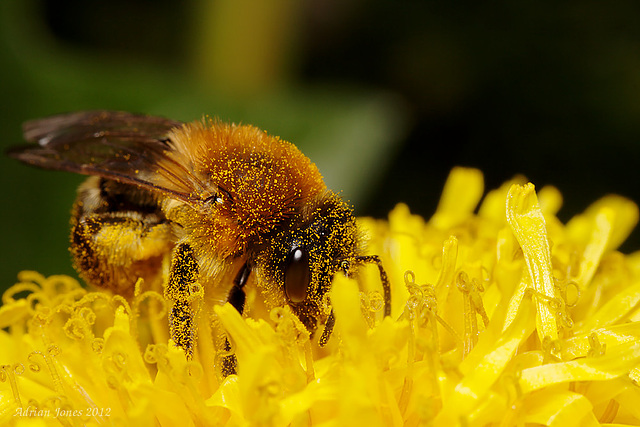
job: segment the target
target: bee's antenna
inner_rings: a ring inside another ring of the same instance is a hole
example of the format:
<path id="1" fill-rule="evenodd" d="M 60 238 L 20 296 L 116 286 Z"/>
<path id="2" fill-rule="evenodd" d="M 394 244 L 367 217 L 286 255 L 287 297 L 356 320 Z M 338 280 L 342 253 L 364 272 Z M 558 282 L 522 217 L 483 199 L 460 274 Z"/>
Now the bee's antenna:
<path id="1" fill-rule="evenodd" d="M 390 284 L 386 272 L 378 255 L 365 255 L 363 256 L 355 256 L 352 260 L 356 264 L 361 264 L 370 263 L 375 264 L 378 268 L 383 289 L 383 295 L 385 304 L 384 309 L 384 316 L 391 316 L 391 293 Z M 344 260 L 341 265 L 345 275 L 349 276 L 349 271 L 351 264 L 350 260 Z"/>
<path id="2" fill-rule="evenodd" d="M 391 293 L 390 284 L 386 272 L 378 255 L 367 255 L 365 256 L 356 256 L 355 261 L 362 264 L 367 263 L 371 263 L 376 264 L 378 268 L 383 289 L 383 294 L 385 303 L 384 310 L 384 316 L 391 316 Z"/>

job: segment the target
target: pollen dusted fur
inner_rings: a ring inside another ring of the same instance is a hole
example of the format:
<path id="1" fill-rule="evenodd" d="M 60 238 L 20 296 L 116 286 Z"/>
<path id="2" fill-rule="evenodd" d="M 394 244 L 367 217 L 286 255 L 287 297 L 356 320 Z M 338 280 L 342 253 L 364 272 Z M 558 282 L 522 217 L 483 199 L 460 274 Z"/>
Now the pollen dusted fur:
<path id="1" fill-rule="evenodd" d="M 200 122 L 194 122 L 173 130 L 169 138 L 174 149 L 160 164 L 170 171 L 174 162 L 187 166 L 197 180 L 207 185 L 194 196 L 204 199 L 216 195 L 218 202 L 209 204 L 210 210 L 205 212 L 179 210 L 176 215 L 191 215 L 193 219 L 178 219 L 179 223 L 187 225 L 186 234 L 198 237 L 195 244 L 214 252 L 221 258 L 239 255 L 263 235 L 271 231 L 304 210 L 309 204 L 314 205 L 328 192 L 317 167 L 292 144 L 270 135 L 254 126 L 230 124 L 211 119 Z M 174 182 L 169 179 L 164 184 L 170 189 Z"/>
<path id="2" fill-rule="evenodd" d="M 164 220 L 164 216 L 158 212 L 155 200 L 145 191 L 131 191 L 123 193 L 121 184 L 98 177 L 90 177 L 79 187 L 77 199 L 72 210 L 70 244 L 70 250 L 74 260 L 74 266 L 80 275 L 86 282 L 125 296 L 132 296 L 134 288 L 131 284 L 136 282 L 138 278 L 144 278 L 148 288 L 162 289 L 162 266 L 167 254 L 171 251 L 174 239 L 171 225 Z"/>
<path id="3" fill-rule="evenodd" d="M 170 304 L 169 323 L 172 342 L 191 359 L 197 346 L 197 325 L 208 322 L 207 328 L 218 329 L 214 307 L 229 301 L 239 313 L 250 312 L 258 290 L 267 309 L 288 305 L 311 336 L 324 325 L 320 345 L 325 345 L 331 334 L 334 320 L 329 293 L 334 275 L 339 271 L 352 276 L 351 265 L 378 263 L 385 299 L 385 316 L 390 312 L 390 287 L 378 258 L 360 254 L 359 234 L 351 207 L 325 186 L 317 167 L 292 144 L 252 126 L 231 124 L 209 118 L 186 124 L 158 117 L 107 111 L 89 111 L 54 116 L 25 123 L 24 135 L 29 145 L 13 148 L 8 154 L 30 165 L 91 175 L 80 187 L 73 211 L 70 249 L 79 275 L 90 284 L 130 298 L 134 296 L 134 284 L 143 283 L 141 291 L 150 290 L 161 293 Z M 225 360 L 235 360 L 224 332 L 220 329 L 217 350 L 226 353 Z"/>

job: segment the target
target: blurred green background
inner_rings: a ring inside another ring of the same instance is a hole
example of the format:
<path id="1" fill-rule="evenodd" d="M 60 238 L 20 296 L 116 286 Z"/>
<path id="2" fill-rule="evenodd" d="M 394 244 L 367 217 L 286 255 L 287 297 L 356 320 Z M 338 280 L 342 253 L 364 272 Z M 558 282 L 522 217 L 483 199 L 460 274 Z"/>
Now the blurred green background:
<path id="1" fill-rule="evenodd" d="M 21 122 L 50 114 L 87 109 L 115 109 L 155 114 L 190 121 L 206 113 L 237 122 L 252 123 L 297 144 L 319 166 L 329 186 L 355 203 L 358 214 L 382 217 L 399 201 L 407 202 L 414 211 L 428 217 L 432 214 L 448 172 L 455 164 L 482 168 L 489 189 L 518 173 L 524 174 L 538 186 L 555 184 L 566 198 L 560 216 L 564 221 L 607 192 L 619 193 L 640 202 L 640 17 L 640 3 L 634 1 L 442 2 L 424 1 L 296 0 L 190 0 L 179 2 L 164 0 L 1 0 L 0 5 L 0 129 L 3 149 L 21 142 Z M 33 268 L 45 274 L 72 273 L 67 249 L 68 215 L 80 177 L 64 173 L 35 170 L 2 156 L 0 166 L 2 187 L 0 288 L 12 284 L 18 271 Z M 635 232 L 622 249 L 629 251 L 640 248 L 640 233 Z"/>

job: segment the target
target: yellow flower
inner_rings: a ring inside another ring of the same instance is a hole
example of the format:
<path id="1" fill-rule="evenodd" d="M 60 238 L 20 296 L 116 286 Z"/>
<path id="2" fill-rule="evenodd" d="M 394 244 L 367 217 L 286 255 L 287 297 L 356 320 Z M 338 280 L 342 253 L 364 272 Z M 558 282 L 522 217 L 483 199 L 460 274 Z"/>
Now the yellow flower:
<path id="1" fill-rule="evenodd" d="M 21 272 L 18 283 L 4 293 L 0 317 L 0 425 L 194 425 L 303 425 L 433 426 L 534 425 L 571 426 L 640 425 L 640 252 L 625 256 L 616 250 L 638 221 L 638 208 L 630 200 L 608 195 L 564 225 L 555 216 L 563 201 L 555 188 L 543 188 L 536 194 L 533 186 L 518 178 L 487 194 L 475 213 L 484 191 L 481 172 L 462 168 L 452 170 L 437 211 L 429 221 L 410 213 L 406 205 L 397 205 L 386 221 L 363 218 L 358 222 L 370 239 L 368 252 L 380 255 L 392 284 L 392 316 L 382 319 L 381 285 L 375 267 L 364 268 L 357 282 L 337 274 L 330 296 L 336 319 L 334 335 L 323 350 L 304 333 L 304 327 L 288 308 L 275 308 L 263 318 L 244 318 L 228 304 L 213 308 L 222 326 L 229 333 L 238 362 L 238 374 L 222 378 L 214 368 L 226 353 L 216 350 L 209 322 L 200 320 L 198 348 L 192 362 L 168 340 L 167 306 L 158 293 L 138 291 L 132 300 L 85 290 L 67 276 L 44 277 L 34 272 Z"/>

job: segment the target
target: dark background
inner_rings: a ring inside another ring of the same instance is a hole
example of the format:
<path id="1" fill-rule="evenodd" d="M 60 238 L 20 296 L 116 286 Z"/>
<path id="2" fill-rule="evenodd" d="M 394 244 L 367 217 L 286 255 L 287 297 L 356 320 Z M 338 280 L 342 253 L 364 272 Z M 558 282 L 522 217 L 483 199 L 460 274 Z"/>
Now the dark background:
<path id="1" fill-rule="evenodd" d="M 330 187 L 340 191 L 356 205 L 358 214 L 382 217 L 399 201 L 407 202 L 412 210 L 428 218 L 434 210 L 449 169 L 457 165 L 478 167 L 484 172 L 487 190 L 518 174 L 524 174 L 539 188 L 552 183 L 565 195 L 560 217 L 565 221 L 604 194 L 614 192 L 640 202 L 639 178 L 640 130 L 640 5 L 637 1 L 437 2 L 432 1 L 296 0 L 173 1 L 163 0 L 3 0 L 0 4 L 0 128 L 3 148 L 20 142 L 22 121 L 55 113 L 86 109 L 117 109 L 162 115 L 182 120 L 198 119 L 204 112 L 237 122 L 252 123 L 295 143 L 318 164 Z M 0 161 L 2 189 L 0 287 L 12 284 L 21 269 L 36 269 L 45 274 L 72 273 L 67 252 L 68 214 L 80 176 L 31 169 L 3 157 Z M 636 231 L 622 248 L 627 252 L 640 248 L 640 235 Z"/>

